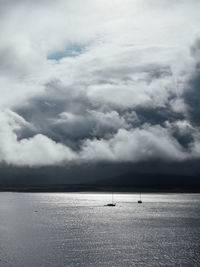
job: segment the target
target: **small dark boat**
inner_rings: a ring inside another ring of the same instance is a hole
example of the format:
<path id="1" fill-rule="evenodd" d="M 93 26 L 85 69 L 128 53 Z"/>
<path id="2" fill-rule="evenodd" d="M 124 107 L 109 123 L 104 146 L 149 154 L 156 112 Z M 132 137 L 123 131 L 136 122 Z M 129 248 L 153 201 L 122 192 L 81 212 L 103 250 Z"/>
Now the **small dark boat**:
<path id="1" fill-rule="evenodd" d="M 103 206 L 116 206 L 116 203 L 109 203 L 105 205 Z"/>
<path id="2" fill-rule="evenodd" d="M 113 192 L 112 194 L 112 202 L 105 205 L 103 206 L 107 206 L 112 207 L 116 206 L 116 203 L 113 202 Z"/>
<path id="3" fill-rule="evenodd" d="M 138 204 L 141 204 L 142 203 L 141 196 L 141 191 L 140 193 L 140 199 L 138 200 Z"/>

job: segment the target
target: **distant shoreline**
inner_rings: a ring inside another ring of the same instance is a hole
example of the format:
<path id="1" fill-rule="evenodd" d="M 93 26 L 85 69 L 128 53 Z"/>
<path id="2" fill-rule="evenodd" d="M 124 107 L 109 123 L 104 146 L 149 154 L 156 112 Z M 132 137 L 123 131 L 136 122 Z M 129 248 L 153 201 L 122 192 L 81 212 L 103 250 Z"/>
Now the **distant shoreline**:
<path id="1" fill-rule="evenodd" d="M 96 185 L 82 185 L 78 184 L 76 185 L 52 185 L 36 186 L 16 185 L 12 186 L 8 185 L 0 185 L 0 192 L 28 192 L 35 193 L 39 192 L 66 193 L 108 193 L 112 192 L 121 193 L 136 193 L 140 192 L 147 193 L 200 193 L 200 188 L 198 187 L 191 186 L 183 187 L 184 186 L 176 187 L 171 186 L 167 187 L 160 187 L 162 186 L 154 187 L 143 187 L 121 186 L 114 186 L 104 185 L 106 186 L 100 185 L 102 186 Z"/>

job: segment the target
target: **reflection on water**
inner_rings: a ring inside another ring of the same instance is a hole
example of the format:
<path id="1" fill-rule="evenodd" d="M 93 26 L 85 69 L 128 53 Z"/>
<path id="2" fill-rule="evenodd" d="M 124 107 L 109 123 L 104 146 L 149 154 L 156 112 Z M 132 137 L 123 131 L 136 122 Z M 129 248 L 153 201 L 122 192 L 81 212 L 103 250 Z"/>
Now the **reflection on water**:
<path id="1" fill-rule="evenodd" d="M 18 267 L 29 266 L 84 266 L 166 266 L 200 266 L 200 255 L 199 251 L 200 243 L 200 195 L 194 194 L 142 194 L 143 204 L 136 204 L 140 194 L 114 194 L 114 199 L 117 203 L 117 207 L 104 207 L 105 204 L 111 201 L 111 194 L 59 193 L 0 193 L 0 266 L 14 266 Z"/>

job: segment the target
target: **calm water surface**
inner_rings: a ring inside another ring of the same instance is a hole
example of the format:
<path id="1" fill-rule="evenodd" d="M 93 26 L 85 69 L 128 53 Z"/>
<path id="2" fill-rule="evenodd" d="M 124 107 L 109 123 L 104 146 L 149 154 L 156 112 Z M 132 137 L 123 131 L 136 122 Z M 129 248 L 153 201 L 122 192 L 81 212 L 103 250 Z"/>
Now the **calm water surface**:
<path id="1" fill-rule="evenodd" d="M 200 195 L 194 194 L 143 194 L 143 204 L 137 204 L 138 194 L 115 194 L 114 198 L 117 202 L 117 207 L 104 207 L 104 205 L 111 200 L 111 195 L 107 194 L 31 193 L 0 193 L 0 266 L 33 267 L 48 266 L 76 266 L 91 267 L 106 266 L 112 267 L 123 266 L 200 266 Z"/>

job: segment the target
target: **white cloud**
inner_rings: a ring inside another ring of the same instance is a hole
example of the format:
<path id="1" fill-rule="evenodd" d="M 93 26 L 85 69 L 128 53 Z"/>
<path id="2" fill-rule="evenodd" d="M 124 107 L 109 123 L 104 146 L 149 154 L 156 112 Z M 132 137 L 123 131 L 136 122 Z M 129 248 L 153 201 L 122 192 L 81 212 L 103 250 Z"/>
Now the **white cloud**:
<path id="1" fill-rule="evenodd" d="M 181 127 L 174 124 L 170 126 L 151 126 L 143 125 L 138 128 L 132 125 L 140 122 L 135 108 L 169 108 L 174 112 L 187 116 L 187 108 L 182 97 L 186 82 L 195 68 L 196 61 L 189 55 L 189 48 L 193 41 L 199 33 L 200 24 L 199 17 L 200 2 L 196 0 L 187 1 L 157 0 L 144 1 L 136 0 L 116 0 L 111 2 L 99 0 L 89 0 L 27 1 L 23 0 L 15 1 L 0 1 L 0 24 L 1 28 L 0 59 L 0 95 L 1 123 L 0 160 L 11 164 L 24 165 L 42 165 L 57 164 L 64 162 L 91 160 L 131 161 L 145 160 L 155 157 L 166 159 L 182 160 L 199 155 L 199 142 L 198 135 L 193 133 L 194 142 L 190 152 L 185 152 L 177 141 L 172 136 L 170 127 Z M 39 120 L 38 124 L 33 121 L 29 122 L 12 111 L 29 105 L 33 97 L 40 99 L 47 95 L 51 101 L 46 101 L 45 106 L 49 108 L 51 114 L 57 109 L 54 115 L 44 115 L 40 109 L 41 118 L 35 117 Z M 78 141 L 83 144 L 78 153 L 63 144 L 56 142 L 48 135 L 48 128 L 53 126 L 62 124 L 64 133 L 74 135 L 80 128 L 84 133 Z M 18 139 L 18 132 L 25 128 L 33 129 L 37 132 L 28 138 Z M 60 53 L 59 60 L 49 59 L 50 55 L 55 55 Z M 57 107 L 62 102 L 63 107 Z"/>
<path id="2" fill-rule="evenodd" d="M 163 64 L 173 63 L 173 59 L 179 50 L 183 50 L 191 41 L 199 29 L 198 14 L 197 10 L 199 5 L 198 1 L 193 1 L 174 4 L 170 1 L 162 1 L 162 5 L 155 1 L 151 1 L 151 4 L 143 1 L 116 1 L 111 4 L 100 1 L 64 1 L 60 0 L 55 2 L 51 1 L 9 1 L 1 4 L 3 10 L 0 22 L 2 31 L 1 32 L 0 56 L 1 60 L 0 68 L 3 75 L 7 80 L 6 91 L 15 91 L 15 95 L 26 94 L 26 91 L 34 93 L 44 89 L 42 85 L 50 79 L 59 78 L 67 84 L 71 84 L 77 81 L 90 83 L 94 70 L 104 70 L 113 67 L 122 69 L 127 66 L 134 67 L 154 62 Z M 47 60 L 47 54 L 66 49 L 75 43 L 83 46 L 89 44 L 88 49 L 83 56 L 72 59 L 67 59 L 55 64 Z M 116 97 L 122 95 L 118 88 L 116 88 Z M 128 91 L 135 85 L 131 84 L 124 90 Z M 174 9 L 170 10 L 165 7 L 173 5 Z M 119 86 L 123 76 L 119 76 Z M 12 106 L 12 102 L 4 100 L 8 104 Z M 134 78 L 137 79 L 138 74 L 134 73 Z M 27 87 L 22 91 L 21 87 Z"/>
<path id="3" fill-rule="evenodd" d="M 8 164 L 12 164 L 20 166 L 26 165 L 31 166 L 38 166 L 76 162 L 80 163 L 83 162 L 109 161 L 116 162 L 131 162 L 144 161 L 155 158 L 157 159 L 182 161 L 188 159 L 199 157 L 200 153 L 199 145 L 200 135 L 195 132 L 195 142 L 190 152 L 184 151 L 178 142 L 171 135 L 169 130 L 160 126 L 151 126 L 146 124 L 142 128 L 138 128 L 129 130 L 123 129 L 119 129 L 117 133 L 107 139 L 88 139 L 84 141 L 80 150 L 76 152 L 64 145 L 53 141 L 49 138 L 41 134 L 38 134 L 30 138 L 26 138 L 19 140 L 17 138 L 16 131 L 21 127 L 26 127 L 27 123 L 19 116 L 9 111 L 6 113 L 1 112 L 0 117 L 1 121 L 0 142 L 1 149 L 0 160 L 4 161 Z M 177 127 L 189 127 L 186 122 L 179 122 Z"/>
<path id="4" fill-rule="evenodd" d="M 95 139 L 86 141 L 83 147 L 82 157 L 91 160 L 107 160 L 123 162 L 125 161 L 132 162 L 143 161 L 154 158 L 168 160 L 182 160 L 186 159 L 187 155 L 183 153 L 182 149 L 175 139 L 172 138 L 167 130 L 159 126 L 151 126 L 147 125 L 141 129 L 135 129 L 128 131 L 124 129 L 120 129 L 117 134 L 110 139 L 106 140 L 99 140 Z"/>
<path id="5" fill-rule="evenodd" d="M 57 143 L 53 141 L 44 135 L 38 134 L 31 138 L 25 138 L 18 141 L 16 131 L 23 127 L 26 127 L 28 123 L 24 121 L 24 119 L 10 111 L 6 113 L 1 112 L 0 115 L 1 126 L 0 127 L 0 145 L 1 149 L 0 156 L 0 161 L 6 162 L 7 164 L 35 166 L 49 165 L 54 164 L 59 164 L 65 161 L 69 161 L 76 159 L 75 153 L 65 146 Z"/>

